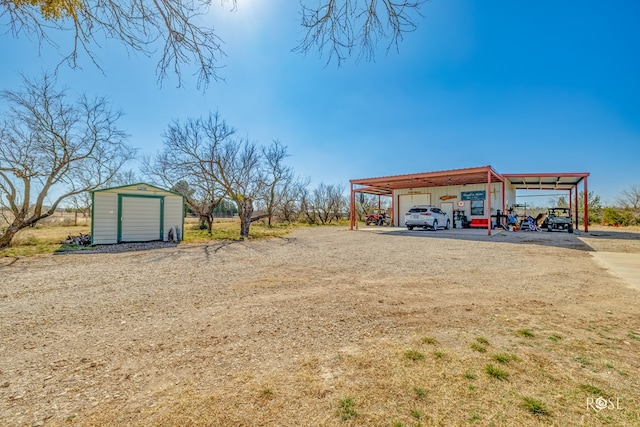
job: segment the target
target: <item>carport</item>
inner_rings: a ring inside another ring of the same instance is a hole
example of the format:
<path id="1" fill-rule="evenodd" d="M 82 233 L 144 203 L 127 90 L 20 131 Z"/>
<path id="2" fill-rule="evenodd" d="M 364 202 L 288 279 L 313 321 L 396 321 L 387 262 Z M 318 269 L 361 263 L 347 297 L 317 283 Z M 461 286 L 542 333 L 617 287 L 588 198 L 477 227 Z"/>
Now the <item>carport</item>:
<path id="1" fill-rule="evenodd" d="M 354 179 L 350 181 L 351 190 L 350 205 L 350 229 L 357 227 L 356 214 L 356 193 L 361 193 L 392 197 L 392 224 L 396 224 L 398 220 L 395 216 L 396 209 L 395 205 L 397 201 L 396 192 L 400 190 L 411 190 L 419 188 L 431 188 L 476 185 L 486 185 L 486 194 L 491 194 L 492 188 L 492 183 L 502 183 L 502 197 L 500 208 L 504 213 L 505 201 L 505 179 L 490 166 L 460 169 L 381 177 L 360 179 Z M 487 221 L 487 234 L 491 235 L 491 221 Z M 487 210 L 491 213 L 491 197 L 488 197 Z"/>
<path id="2" fill-rule="evenodd" d="M 578 187 L 581 182 L 583 183 L 584 225 L 584 231 L 588 233 L 588 189 L 587 180 L 589 173 L 584 172 L 582 173 L 548 173 L 526 174 L 503 174 L 503 176 L 516 190 L 543 190 L 564 191 L 568 191 L 569 208 L 574 214 L 576 227 L 578 224 L 578 198 L 579 192 Z"/>
<path id="3" fill-rule="evenodd" d="M 516 189 L 535 190 L 553 190 L 569 192 L 570 207 L 578 207 L 578 184 L 584 182 L 584 194 L 588 196 L 587 187 L 587 178 L 590 173 L 542 173 L 520 174 L 500 174 L 489 165 L 479 167 L 370 178 L 356 179 L 350 180 L 350 230 L 357 228 L 356 205 L 356 194 L 360 193 L 391 197 L 392 225 L 399 225 L 399 204 L 401 204 L 401 195 L 430 195 L 425 199 L 430 201 L 433 195 L 440 195 L 440 201 L 459 198 L 461 202 L 474 199 L 469 196 L 475 193 L 480 194 L 485 205 L 480 216 L 485 217 L 488 236 L 492 233 L 492 203 L 504 214 L 508 196 L 512 205 L 515 203 Z M 588 231 L 588 197 L 584 197 L 584 215 L 585 231 Z M 577 209 L 572 209 L 575 211 L 577 224 Z"/>

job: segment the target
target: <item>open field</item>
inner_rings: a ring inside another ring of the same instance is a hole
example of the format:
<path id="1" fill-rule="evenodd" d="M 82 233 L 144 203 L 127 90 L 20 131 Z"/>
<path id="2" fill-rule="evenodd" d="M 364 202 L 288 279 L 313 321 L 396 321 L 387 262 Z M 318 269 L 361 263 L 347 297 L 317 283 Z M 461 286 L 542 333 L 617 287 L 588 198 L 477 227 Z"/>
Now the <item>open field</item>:
<path id="1" fill-rule="evenodd" d="M 285 236 L 259 240 L 182 244 L 171 248 L 123 253 L 44 255 L 26 258 L 0 257 L 0 425 L 34 425 L 369 426 L 640 425 L 640 292 L 603 268 L 590 254 L 593 249 L 640 253 L 640 233 L 607 230 L 590 236 L 561 233 L 500 233 L 488 238 L 484 230 L 426 232 L 374 227 L 351 232 L 342 227 L 297 228 Z"/>

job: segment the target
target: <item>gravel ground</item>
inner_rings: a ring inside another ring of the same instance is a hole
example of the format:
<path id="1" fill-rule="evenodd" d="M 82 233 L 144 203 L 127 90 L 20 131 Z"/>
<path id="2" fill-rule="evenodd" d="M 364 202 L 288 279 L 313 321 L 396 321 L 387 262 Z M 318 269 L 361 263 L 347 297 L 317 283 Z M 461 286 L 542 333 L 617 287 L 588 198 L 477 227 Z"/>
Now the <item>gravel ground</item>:
<path id="1" fill-rule="evenodd" d="M 588 321 L 640 332 L 637 313 L 640 294 L 626 287 L 623 281 L 605 272 L 588 254 L 599 241 L 609 249 L 637 250 L 637 235 L 621 239 L 565 233 L 501 232 L 489 237 L 484 230 L 455 230 L 432 232 L 385 228 L 365 228 L 352 232 L 342 227 L 298 228 L 287 237 L 266 240 L 189 245 L 163 245 L 159 248 L 104 247 L 95 252 L 0 260 L 0 425 L 86 424 L 95 413 L 110 414 L 112 424 L 143 424 L 144 414 L 187 386 L 193 391 L 223 390 L 243 373 L 286 373 L 311 353 L 323 361 L 340 352 L 355 351 L 373 341 L 397 339 L 429 329 L 439 331 L 439 341 L 455 348 L 457 336 L 478 334 L 488 336 L 506 324 L 573 330 Z"/>

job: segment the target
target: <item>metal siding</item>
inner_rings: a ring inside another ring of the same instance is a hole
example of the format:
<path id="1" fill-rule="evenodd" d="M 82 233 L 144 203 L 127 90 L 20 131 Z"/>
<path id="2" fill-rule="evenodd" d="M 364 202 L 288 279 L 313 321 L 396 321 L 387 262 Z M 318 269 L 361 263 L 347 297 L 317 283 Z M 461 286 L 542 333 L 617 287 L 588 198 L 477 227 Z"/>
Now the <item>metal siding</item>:
<path id="1" fill-rule="evenodd" d="M 93 244 L 110 244 L 117 243 L 117 228 L 118 198 L 116 193 L 94 193 L 93 216 L 92 233 L 93 231 L 92 240 Z"/>
<path id="2" fill-rule="evenodd" d="M 184 230 L 182 230 L 183 224 L 183 199 L 180 197 L 166 197 L 164 205 L 165 212 L 164 219 L 164 233 L 163 240 L 168 240 L 168 233 L 172 226 L 179 230 L 179 234 L 182 239 Z"/>
<path id="3" fill-rule="evenodd" d="M 152 197 L 125 197 L 121 198 L 122 206 L 121 242 L 147 241 L 160 240 L 161 218 L 161 199 Z"/>
<path id="4" fill-rule="evenodd" d="M 404 226 L 404 222 L 405 214 L 415 205 L 427 205 L 431 204 L 431 194 L 401 194 L 399 197 L 399 214 L 398 218 L 399 222 L 398 226 Z"/>

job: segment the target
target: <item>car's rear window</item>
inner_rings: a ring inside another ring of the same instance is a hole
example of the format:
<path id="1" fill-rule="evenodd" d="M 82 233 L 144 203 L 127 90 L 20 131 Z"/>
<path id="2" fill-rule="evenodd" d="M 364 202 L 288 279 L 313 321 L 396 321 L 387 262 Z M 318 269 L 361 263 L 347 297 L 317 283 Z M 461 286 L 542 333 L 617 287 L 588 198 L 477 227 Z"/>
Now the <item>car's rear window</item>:
<path id="1" fill-rule="evenodd" d="M 425 208 L 412 208 L 408 211 L 411 213 L 417 213 L 426 212 L 429 210 Z"/>

